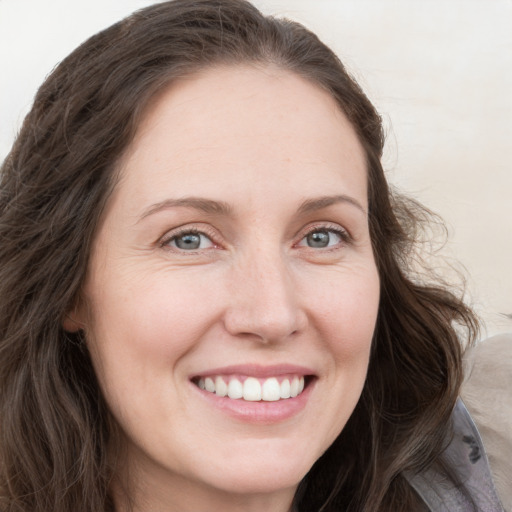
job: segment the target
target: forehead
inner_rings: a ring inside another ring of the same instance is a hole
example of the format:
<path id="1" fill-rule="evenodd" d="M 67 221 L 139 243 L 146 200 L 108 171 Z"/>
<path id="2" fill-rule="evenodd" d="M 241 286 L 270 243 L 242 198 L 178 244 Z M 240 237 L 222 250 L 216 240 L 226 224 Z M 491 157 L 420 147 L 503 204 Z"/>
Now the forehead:
<path id="1" fill-rule="evenodd" d="M 290 71 L 271 66 L 238 65 L 213 67 L 175 81 L 152 99 L 140 123 L 136 135 L 121 163 L 122 181 L 139 195 L 153 192 L 159 188 L 165 195 L 166 184 L 172 178 L 175 186 L 174 195 L 189 195 L 191 187 L 199 189 L 208 196 L 208 187 L 224 179 L 226 187 L 237 188 L 249 180 L 253 186 L 259 185 L 294 186 L 290 181 L 305 180 L 313 187 L 321 182 L 335 181 L 342 174 L 346 185 L 359 189 L 366 186 L 365 155 L 356 133 L 332 96 L 320 87 Z"/>

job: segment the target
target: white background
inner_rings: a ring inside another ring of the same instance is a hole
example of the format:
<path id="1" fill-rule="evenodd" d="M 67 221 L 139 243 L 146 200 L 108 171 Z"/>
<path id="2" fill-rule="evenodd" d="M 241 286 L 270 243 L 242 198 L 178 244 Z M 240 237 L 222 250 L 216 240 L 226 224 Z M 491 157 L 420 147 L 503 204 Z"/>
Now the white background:
<path id="1" fill-rule="evenodd" d="M 503 316 L 512 312 L 512 0 L 256 0 L 255 4 L 266 12 L 290 17 L 307 25 L 335 50 L 362 85 L 385 119 L 388 140 L 384 162 L 390 181 L 420 200 L 444 217 L 450 232 L 450 239 L 442 254 L 459 261 L 467 268 L 469 300 L 485 320 L 487 328 L 483 335 L 512 330 L 512 320 Z M 133 11 L 153 2 L 140 0 L 0 0 L 0 161 L 6 155 L 37 88 L 56 63 L 87 37 Z"/>

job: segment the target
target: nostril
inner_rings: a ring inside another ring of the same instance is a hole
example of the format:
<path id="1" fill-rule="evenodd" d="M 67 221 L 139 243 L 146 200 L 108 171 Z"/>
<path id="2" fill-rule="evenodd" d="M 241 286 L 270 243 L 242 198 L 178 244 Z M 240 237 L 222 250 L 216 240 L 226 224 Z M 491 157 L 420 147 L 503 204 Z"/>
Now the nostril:
<path id="1" fill-rule="evenodd" d="M 226 315 L 224 323 L 227 331 L 232 335 L 246 339 L 252 339 L 266 343 L 276 343 L 293 337 L 297 337 L 303 330 L 307 320 L 303 312 L 292 308 L 278 310 L 269 306 L 263 310 L 256 308 L 252 309 L 239 306 L 234 306 Z"/>

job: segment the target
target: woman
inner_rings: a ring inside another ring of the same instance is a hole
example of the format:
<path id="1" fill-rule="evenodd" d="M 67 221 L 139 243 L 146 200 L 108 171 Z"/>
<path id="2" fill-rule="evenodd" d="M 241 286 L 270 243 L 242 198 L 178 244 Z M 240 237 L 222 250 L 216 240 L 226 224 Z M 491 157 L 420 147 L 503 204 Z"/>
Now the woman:
<path id="1" fill-rule="evenodd" d="M 43 85 L 2 170 L 1 237 L 1 481 L 2 511 L 285 510 L 421 510 L 430 504 L 428 479 L 450 481 L 450 496 L 462 507 L 475 500 L 446 456 L 453 432 L 474 432 L 460 403 L 451 421 L 462 378 L 459 326 L 465 329 L 468 344 L 475 340 L 476 322 L 470 309 L 444 287 L 418 279 L 411 269 L 420 226 L 429 216 L 420 206 L 390 194 L 380 163 L 384 136 L 377 112 L 331 51 L 300 24 L 263 17 L 252 5 L 236 0 L 176 1 L 148 7 L 90 39 L 61 63 Z M 486 497 L 500 511 L 491 481 Z M 488 476 L 485 456 L 478 466 Z M 473 449 L 481 449 L 476 432 Z"/>

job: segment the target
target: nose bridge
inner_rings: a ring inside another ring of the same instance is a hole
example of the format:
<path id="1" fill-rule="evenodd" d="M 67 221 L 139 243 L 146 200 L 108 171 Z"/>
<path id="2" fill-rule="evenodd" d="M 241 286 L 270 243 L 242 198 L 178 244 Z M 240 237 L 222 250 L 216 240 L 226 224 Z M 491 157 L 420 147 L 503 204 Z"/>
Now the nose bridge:
<path id="1" fill-rule="evenodd" d="M 283 254 L 278 248 L 267 245 L 245 253 L 239 260 L 234 271 L 232 291 L 232 297 L 229 310 L 226 315 L 226 326 L 232 334 L 241 335 L 254 335 L 266 342 L 277 341 L 295 333 L 303 327 L 305 317 L 298 304 L 293 276 Z"/>

